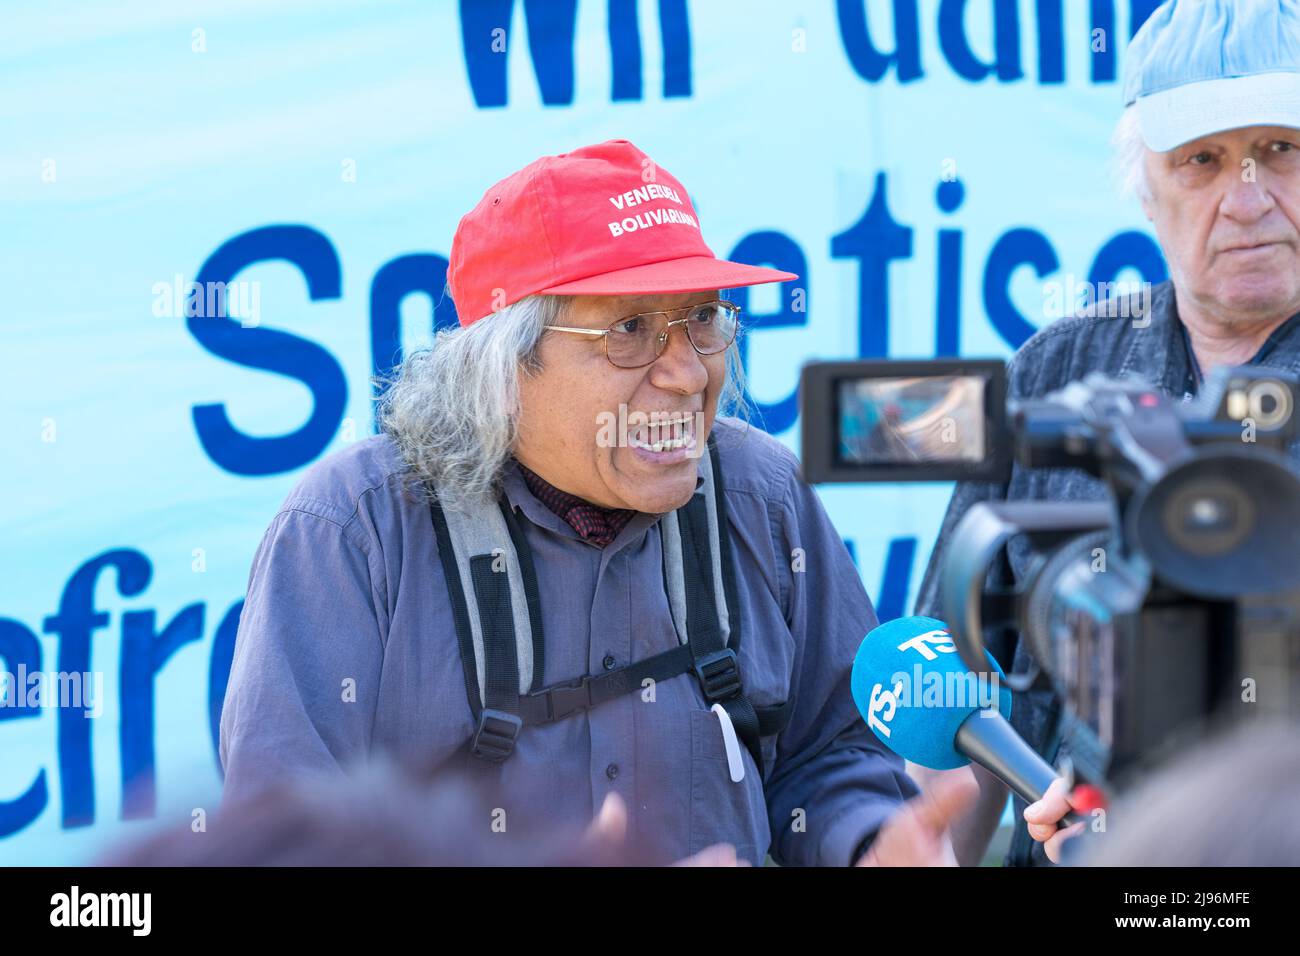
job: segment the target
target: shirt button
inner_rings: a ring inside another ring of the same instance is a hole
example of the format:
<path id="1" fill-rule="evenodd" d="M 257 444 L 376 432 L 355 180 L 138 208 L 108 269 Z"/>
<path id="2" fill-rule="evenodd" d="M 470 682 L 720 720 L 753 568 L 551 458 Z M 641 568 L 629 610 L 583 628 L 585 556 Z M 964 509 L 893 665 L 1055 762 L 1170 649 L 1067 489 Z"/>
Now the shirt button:
<path id="1" fill-rule="evenodd" d="M 613 780 L 618 776 L 619 768 L 616 763 L 610 763 L 605 770 L 606 775 L 608 779 Z"/>
<path id="2" fill-rule="evenodd" d="M 611 670 L 615 668 L 617 661 L 613 655 L 606 655 L 603 659 L 602 663 L 606 670 Z"/>

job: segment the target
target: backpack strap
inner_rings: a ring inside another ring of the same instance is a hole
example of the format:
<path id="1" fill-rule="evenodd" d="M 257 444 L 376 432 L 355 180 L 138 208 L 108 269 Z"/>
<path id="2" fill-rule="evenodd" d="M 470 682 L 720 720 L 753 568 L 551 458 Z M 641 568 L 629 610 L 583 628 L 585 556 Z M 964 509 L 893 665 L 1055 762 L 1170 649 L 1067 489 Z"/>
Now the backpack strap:
<path id="1" fill-rule="evenodd" d="M 749 750 L 762 774 L 763 768 L 757 714 L 744 693 L 736 650 L 728 646 L 722 629 L 726 621 L 725 610 L 714 604 L 714 595 L 721 587 L 710 558 L 709 531 L 707 505 L 699 495 L 682 509 L 679 523 L 687 614 L 688 639 L 693 659 L 692 666 L 707 704 L 721 704 L 731 719 L 737 735 Z"/>
<path id="2" fill-rule="evenodd" d="M 708 440 L 708 458 L 701 463 L 702 493 L 694 496 L 685 506 L 661 519 L 665 584 L 680 639 L 692 648 L 692 666 L 708 704 L 720 703 L 727 712 L 742 742 L 750 752 L 762 776 L 765 772 L 760 738 L 781 732 L 788 723 L 793 709 L 793 697 L 778 705 L 756 708 L 744 695 L 738 660 L 742 631 L 725 494 L 721 492 L 721 467 L 716 442 L 712 434 Z"/>
<path id="3" fill-rule="evenodd" d="M 708 445 L 712 475 L 716 490 L 712 498 L 716 515 L 716 526 L 722 530 L 717 537 L 718 564 L 721 572 L 723 606 L 736 612 L 729 617 L 730 640 L 728 645 L 738 654 L 742 635 L 740 625 L 740 604 L 738 596 L 729 521 L 725 494 L 721 493 L 721 467 L 715 439 L 710 434 Z M 793 710 L 794 698 L 792 694 L 780 704 L 754 708 L 758 722 L 758 736 L 767 736 L 779 733 L 788 725 Z M 755 758 L 756 765 L 762 770 L 761 748 L 755 748 L 758 754 Z"/>
<path id="4" fill-rule="evenodd" d="M 437 498 L 431 504 L 431 515 L 453 612 L 470 705 L 478 723 L 469 751 L 475 756 L 497 763 L 511 755 L 522 723 L 518 715 L 520 694 L 527 694 L 540 674 L 542 661 L 534 650 L 545 646 L 535 576 L 528 547 L 507 508 L 490 505 L 465 509 L 445 509 Z M 523 600 L 512 600 L 512 594 L 525 596 Z M 516 540 L 523 542 L 523 550 L 517 549 Z"/>

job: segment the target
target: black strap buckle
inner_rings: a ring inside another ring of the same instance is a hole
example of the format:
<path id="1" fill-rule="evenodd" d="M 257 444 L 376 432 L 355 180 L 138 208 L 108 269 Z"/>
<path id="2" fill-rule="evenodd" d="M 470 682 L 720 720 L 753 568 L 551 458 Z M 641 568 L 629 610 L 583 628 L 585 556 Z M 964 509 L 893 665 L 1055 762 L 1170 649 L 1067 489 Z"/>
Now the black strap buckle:
<path id="1" fill-rule="evenodd" d="M 518 735 L 522 725 L 522 719 L 517 715 L 493 709 L 485 708 L 481 713 L 478 726 L 471 745 L 471 751 L 476 757 L 495 763 L 504 762 L 513 752 Z"/>
<path id="2" fill-rule="evenodd" d="M 590 676 L 582 678 L 574 684 L 554 686 L 546 690 L 548 721 L 557 721 L 591 706 L 590 685 Z"/>
<path id="3" fill-rule="evenodd" d="M 743 690 L 736 652 L 729 647 L 695 658 L 692 665 L 706 699 L 711 704 L 729 698 Z"/>

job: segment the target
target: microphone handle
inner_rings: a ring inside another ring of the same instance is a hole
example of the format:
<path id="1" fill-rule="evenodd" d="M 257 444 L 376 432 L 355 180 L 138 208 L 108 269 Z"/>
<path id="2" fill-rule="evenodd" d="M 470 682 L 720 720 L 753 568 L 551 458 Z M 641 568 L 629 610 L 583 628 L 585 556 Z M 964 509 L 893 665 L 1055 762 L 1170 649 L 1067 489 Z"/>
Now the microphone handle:
<path id="1" fill-rule="evenodd" d="M 1029 803 L 1038 801 L 1058 775 L 1052 766 L 1037 754 L 999 713 L 975 711 L 960 726 L 954 740 L 955 749 L 999 778 L 1014 792 Z M 1058 825 L 1062 828 L 1084 820 L 1071 811 Z"/>

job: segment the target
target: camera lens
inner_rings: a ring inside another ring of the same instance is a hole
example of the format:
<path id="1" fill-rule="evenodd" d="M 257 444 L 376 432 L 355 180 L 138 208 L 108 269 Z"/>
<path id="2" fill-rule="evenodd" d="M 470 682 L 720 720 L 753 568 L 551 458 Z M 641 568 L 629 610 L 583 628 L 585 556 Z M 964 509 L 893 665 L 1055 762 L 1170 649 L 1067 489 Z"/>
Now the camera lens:
<path id="1" fill-rule="evenodd" d="M 1284 457 L 1265 449 L 1224 446 L 1194 456 L 1176 465 L 1149 488 L 1137 494 L 1128 515 L 1129 537 L 1147 557 L 1153 570 L 1161 579 L 1189 594 L 1212 598 L 1277 593 L 1300 585 L 1300 563 L 1293 558 L 1300 543 L 1300 479 Z"/>
<path id="2" fill-rule="evenodd" d="M 1179 547 L 1193 554 L 1207 557 L 1226 553 L 1239 546 L 1253 530 L 1257 518 L 1255 505 L 1235 483 L 1215 478 L 1202 478 L 1188 483 L 1171 495 L 1165 507 L 1164 522 L 1166 532 Z"/>
<path id="3" fill-rule="evenodd" d="M 1286 424 L 1292 413 L 1292 399 L 1290 390 L 1277 380 L 1264 379 L 1252 384 L 1248 391 L 1248 404 L 1250 415 L 1259 429 L 1273 430 Z"/>

